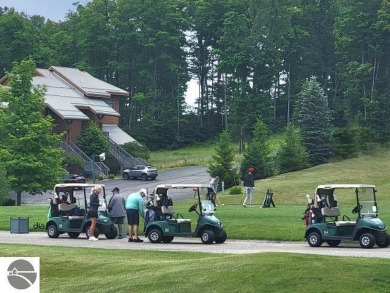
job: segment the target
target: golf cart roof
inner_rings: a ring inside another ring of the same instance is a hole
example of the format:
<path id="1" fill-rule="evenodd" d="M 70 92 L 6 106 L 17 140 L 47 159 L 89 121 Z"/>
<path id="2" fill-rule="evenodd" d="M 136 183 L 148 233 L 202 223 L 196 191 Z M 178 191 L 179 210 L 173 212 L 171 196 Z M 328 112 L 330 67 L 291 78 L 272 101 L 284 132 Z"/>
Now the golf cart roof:
<path id="1" fill-rule="evenodd" d="M 321 185 L 317 186 L 316 190 L 323 189 L 329 189 L 327 190 L 334 189 L 340 189 L 345 188 L 343 189 L 354 188 L 375 188 L 375 185 L 367 184 L 324 184 L 326 185 Z"/>
<path id="2" fill-rule="evenodd" d="M 206 184 L 159 184 L 161 185 L 157 185 L 155 189 L 161 188 L 162 189 L 180 189 L 193 188 L 191 189 L 198 188 L 208 188 L 208 185 Z"/>
<path id="3" fill-rule="evenodd" d="M 56 184 L 54 188 L 56 189 L 57 188 L 75 187 L 94 187 L 99 185 L 100 186 L 104 188 L 106 186 L 102 184 L 84 183 L 62 183 L 60 184 Z"/>
<path id="4" fill-rule="evenodd" d="M 74 193 L 71 191 L 78 189 L 82 189 L 86 190 L 88 188 L 92 188 L 98 185 L 100 185 L 103 189 L 104 191 L 105 186 L 100 184 L 80 183 L 63 183 L 59 184 L 56 184 L 54 187 L 54 191 L 52 195 L 52 198 L 55 199 L 59 197 L 59 192 L 63 192 Z"/>

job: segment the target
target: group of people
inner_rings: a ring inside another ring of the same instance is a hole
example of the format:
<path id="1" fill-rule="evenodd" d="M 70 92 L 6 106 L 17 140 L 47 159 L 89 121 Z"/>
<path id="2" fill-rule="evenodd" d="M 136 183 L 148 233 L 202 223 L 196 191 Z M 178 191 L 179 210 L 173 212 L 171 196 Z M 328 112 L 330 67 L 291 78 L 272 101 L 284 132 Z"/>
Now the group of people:
<path id="1" fill-rule="evenodd" d="M 115 187 L 112 191 L 113 194 L 108 204 L 108 209 L 113 223 L 118 225 L 118 238 L 121 239 L 124 237 L 123 228 L 125 217 L 127 217 L 128 225 L 128 242 L 143 242 L 143 240 L 139 238 L 139 220 L 140 216 L 144 219 L 144 198 L 147 194 L 146 189 L 142 189 L 138 192 L 130 194 L 126 200 L 120 195 L 120 191 L 118 187 Z M 91 224 L 89 232 L 89 240 L 95 241 L 98 240 L 94 235 L 98 216 L 99 196 L 102 190 L 101 186 L 98 185 L 93 188 L 90 198 L 90 206 L 88 214 L 91 220 Z M 250 207 L 254 206 L 254 167 L 249 167 L 247 172 L 244 177 L 245 198 L 243 202 L 243 207 L 247 207 L 247 201 L 249 200 Z M 220 177 L 216 176 L 211 178 L 209 185 L 209 198 L 216 207 L 216 196 Z"/>
<path id="2" fill-rule="evenodd" d="M 113 223 L 118 225 L 118 239 L 122 239 L 124 236 L 123 227 L 125 219 L 127 216 L 128 226 L 128 242 L 143 242 L 143 240 L 139 238 L 139 220 L 140 216 L 144 219 L 144 198 L 147 194 L 146 189 L 141 189 L 140 191 L 130 194 L 126 200 L 120 195 L 120 191 L 118 187 L 115 187 L 112 191 L 112 196 L 107 207 Z M 102 190 L 101 186 L 98 185 L 93 188 L 90 198 L 90 207 L 88 213 L 91 220 L 91 224 L 89 232 L 89 240 L 95 241 L 98 240 L 94 235 L 98 216 L 99 196 Z"/>
<path id="3" fill-rule="evenodd" d="M 250 207 L 254 207 L 254 174 L 253 176 L 254 170 L 254 166 L 253 168 L 252 166 L 248 168 L 248 172 L 245 175 L 243 179 L 244 186 L 245 192 L 245 198 L 243 202 L 243 207 L 247 207 L 247 201 L 249 201 L 249 203 Z M 214 176 L 216 177 L 212 177 L 209 183 L 209 195 L 210 199 L 214 205 L 215 206 L 217 206 L 215 201 L 218 188 L 219 180 L 219 176 Z"/>

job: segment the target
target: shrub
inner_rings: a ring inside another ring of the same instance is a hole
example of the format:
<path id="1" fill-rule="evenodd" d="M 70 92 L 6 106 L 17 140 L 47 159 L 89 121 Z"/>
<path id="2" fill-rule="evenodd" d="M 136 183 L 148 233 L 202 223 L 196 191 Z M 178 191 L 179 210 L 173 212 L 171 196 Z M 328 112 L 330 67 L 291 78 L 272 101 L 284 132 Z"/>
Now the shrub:
<path id="1" fill-rule="evenodd" d="M 111 173 L 108 175 L 109 180 L 110 179 L 115 179 L 115 174 Z"/>
<path id="2" fill-rule="evenodd" d="M 242 187 L 240 186 L 234 186 L 229 189 L 229 194 L 231 195 L 242 194 L 243 192 Z"/>
<path id="3" fill-rule="evenodd" d="M 150 159 L 150 151 L 146 146 L 142 145 L 137 142 L 129 142 L 131 143 L 127 143 L 122 146 L 129 154 L 136 158 L 142 158 L 146 160 Z"/>
<path id="4" fill-rule="evenodd" d="M 8 199 L 0 205 L 5 206 L 14 206 L 16 205 L 16 201 L 13 199 L 8 198 Z"/>

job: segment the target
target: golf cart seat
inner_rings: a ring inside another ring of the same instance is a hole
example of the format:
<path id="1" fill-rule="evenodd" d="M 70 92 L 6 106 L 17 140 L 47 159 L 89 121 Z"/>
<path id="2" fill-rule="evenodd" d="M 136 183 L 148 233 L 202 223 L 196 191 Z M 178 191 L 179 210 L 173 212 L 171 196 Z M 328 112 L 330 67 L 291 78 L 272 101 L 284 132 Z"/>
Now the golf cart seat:
<path id="1" fill-rule="evenodd" d="M 338 221 L 337 218 L 338 217 L 341 215 L 339 208 L 335 207 L 330 208 L 326 207 L 321 209 L 321 212 L 324 217 L 329 217 L 334 218 L 334 223 L 335 221 L 336 226 L 343 226 L 356 225 L 356 221 Z"/>
<path id="2" fill-rule="evenodd" d="M 175 212 L 173 206 L 163 206 L 162 205 L 161 210 L 164 215 L 173 215 Z"/>
<path id="3" fill-rule="evenodd" d="M 163 215 L 168 216 L 172 216 L 172 218 L 168 219 L 167 220 L 167 221 L 175 223 L 191 223 L 191 219 L 181 219 L 183 218 L 178 219 L 177 216 L 175 219 L 174 214 L 175 212 L 172 206 L 167 206 L 169 207 L 163 206 L 162 205 L 161 210 Z"/>
<path id="4" fill-rule="evenodd" d="M 77 220 L 84 219 L 84 216 L 80 215 L 74 215 L 73 212 L 74 212 L 73 210 L 78 207 L 76 203 L 66 204 L 68 203 L 61 203 L 59 204 L 58 205 L 58 209 L 60 213 L 60 214 L 63 218 L 64 216 L 69 218 L 69 220 Z"/>
<path id="5" fill-rule="evenodd" d="M 69 204 L 65 203 L 60 203 L 58 206 L 59 211 L 61 211 L 68 212 L 77 207 L 77 204 L 73 203 Z"/>

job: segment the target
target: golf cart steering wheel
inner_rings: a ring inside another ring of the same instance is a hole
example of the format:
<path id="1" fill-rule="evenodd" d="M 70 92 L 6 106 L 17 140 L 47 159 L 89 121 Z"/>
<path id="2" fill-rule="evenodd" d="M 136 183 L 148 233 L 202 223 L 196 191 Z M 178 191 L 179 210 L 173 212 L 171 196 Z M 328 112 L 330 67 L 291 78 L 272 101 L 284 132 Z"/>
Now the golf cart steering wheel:
<path id="1" fill-rule="evenodd" d="M 362 204 L 361 206 L 360 204 L 356 206 L 352 211 L 353 214 L 355 214 L 359 212 L 362 208 Z"/>
<path id="2" fill-rule="evenodd" d="M 195 211 L 198 205 L 199 204 L 195 204 L 189 208 L 189 212 Z"/>

